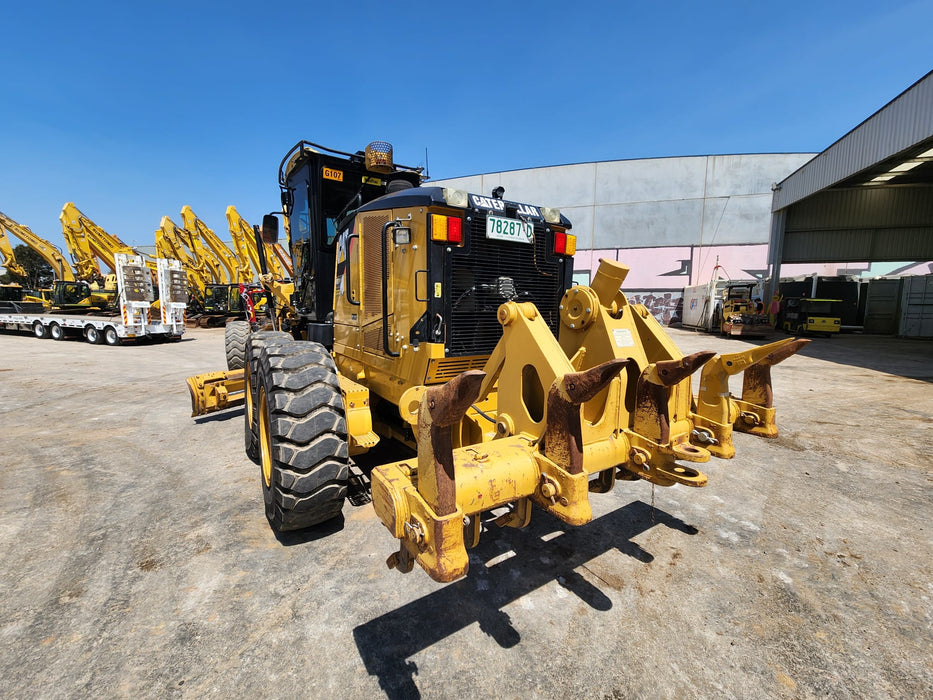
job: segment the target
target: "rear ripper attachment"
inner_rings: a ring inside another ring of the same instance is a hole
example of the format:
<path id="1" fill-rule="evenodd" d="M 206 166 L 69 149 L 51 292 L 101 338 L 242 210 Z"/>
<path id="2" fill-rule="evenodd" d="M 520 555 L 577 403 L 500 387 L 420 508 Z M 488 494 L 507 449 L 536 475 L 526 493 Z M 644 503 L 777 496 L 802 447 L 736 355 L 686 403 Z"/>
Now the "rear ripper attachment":
<path id="1" fill-rule="evenodd" d="M 735 455 L 731 435 L 734 429 L 765 437 L 776 437 L 769 368 L 798 351 L 806 341 L 788 340 L 726 356 L 704 351 L 684 357 L 643 305 L 629 305 L 620 288 L 629 268 L 603 259 L 591 285 L 572 287 L 561 298 L 559 341 L 533 304 L 510 301 L 498 307 L 502 336 L 482 370 L 468 370 L 443 385 L 425 388 L 416 412 L 405 412 L 417 435 L 418 457 L 376 467 L 372 473 L 373 503 L 379 517 L 399 543 L 399 550 L 387 559 L 388 566 L 408 573 L 416 562 L 437 582 L 450 582 L 468 573 L 467 549 L 479 543 L 482 512 L 506 509 L 495 521 L 499 526 L 524 527 L 530 523 L 532 502 L 566 523 L 579 526 L 592 520 L 589 493 L 610 491 L 617 480 L 646 480 L 661 486 L 706 486 L 707 476 L 690 465 Z M 741 400 L 728 394 L 728 376 L 746 371 Z M 698 397 L 692 395 L 691 375 L 702 370 Z M 484 436 L 468 445 L 463 436 Z"/>

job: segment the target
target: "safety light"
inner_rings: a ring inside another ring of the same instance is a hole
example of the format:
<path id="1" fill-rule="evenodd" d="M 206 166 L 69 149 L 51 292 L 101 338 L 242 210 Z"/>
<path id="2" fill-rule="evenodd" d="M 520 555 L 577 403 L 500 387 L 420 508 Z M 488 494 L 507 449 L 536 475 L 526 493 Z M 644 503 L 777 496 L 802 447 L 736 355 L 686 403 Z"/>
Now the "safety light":
<path id="1" fill-rule="evenodd" d="M 436 241 L 453 243 L 458 245 L 462 243 L 462 219 L 458 217 L 450 217 L 443 215 L 431 214 L 431 236 L 432 240 Z"/>
<path id="2" fill-rule="evenodd" d="M 466 191 L 452 188 L 443 188 L 442 193 L 446 203 L 450 206 L 462 208 L 467 208 L 469 205 L 468 193 Z"/>
<path id="3" fill-rule="evenodd" d="M 555 232 L 554 254 L 571 256 L 575 254 L 576 243 L 576 239 L 575 235 L 570 234 L 560 231 Z"/>
<path id="4" fill-rule="evenodd" d="M 561 220 L 561 213 L 559 208 L 540 207 L 539 210 L 542 216 L 547 222 L 555 224 L 560 224 Z"/>
<path id="5" fill-rule="evenodd" d="M 393 148 L 390 143 L 379 141 L 375 141 L 367 145 L 365 149 L 365 165 L 368 170 L 385 174 L 392 173 L 394 169 L 393 162 Z"/>

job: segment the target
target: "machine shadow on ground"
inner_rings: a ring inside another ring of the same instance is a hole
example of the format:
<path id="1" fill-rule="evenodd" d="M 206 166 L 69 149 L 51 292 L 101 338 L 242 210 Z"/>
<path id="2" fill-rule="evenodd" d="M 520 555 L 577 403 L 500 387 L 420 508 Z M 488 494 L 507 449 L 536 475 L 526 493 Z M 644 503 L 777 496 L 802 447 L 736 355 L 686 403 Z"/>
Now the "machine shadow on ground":
<path id="1" fill-rule="evenodd" d="M 470 553 L 470 571 L 466 577 L 355 628 L 353 633 L 361 657 L 369 674 L 378 677 L 380 686 L 389 698 L 416 698 L 422 696 L 414 680 L 419 669 L 411 657 L 475 623 L 502 648 L 512 648 L 521 642 L 521 635 L 503 608 L 542 586 L 554 581 L 595 610 L 606 611 L 613 607 L 610 598 L 574 569 L 614 549 L 645 563 L 653 562 L 654 556 L 631 540 L 660 524 L 692 536 L 698 532 L 696 528 L 669 514 L 637 500 L 581 527 L 569 527 L 544 512 L 536 511 L 531 525 L 523 530 L 491 528 L 485 531 L 479 546 Z M 498 557 L 513 552 L 514 556 L 489 566 Z M 411 575 L 425 575 L 417 565 Z M 512 575 L 519 568 L 521 576 Z"/>
<path id="2" fill-rule="evenodd" d="M 243 420 L 244 416 L 244 406 L 238 407 L 220 411 L 203 416 L 194 418 L 194 422 L 199 425 L 207 423 L 227 421 L 233 419 L 238 419 Z"/>

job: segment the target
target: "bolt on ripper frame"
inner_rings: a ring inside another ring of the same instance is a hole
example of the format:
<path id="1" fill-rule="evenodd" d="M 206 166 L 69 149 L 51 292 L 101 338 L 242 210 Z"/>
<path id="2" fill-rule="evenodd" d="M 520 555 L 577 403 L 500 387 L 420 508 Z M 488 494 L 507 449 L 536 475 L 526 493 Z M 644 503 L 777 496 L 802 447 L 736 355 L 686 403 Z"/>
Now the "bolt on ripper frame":
<path id="1" fill-rule="evenodd" d="M 449 188 L 422 187 L 420 170 L 394 165 L 387 143 L 350 155 L 302 142 L 287 154 L 280 168 L 283 207 L 296 276 L 290 302 L 270 304 L 271 331 L 253 332 L 246 340 L 244 369 L 188 378 L 195 416 L 244 402 L 247 453 L 260 463 L 268 521 L 278 530 L 307 527 L 339 514 L 346 492 L 349 459 L 391 436 L 417 450 L 413 458 L 375 467 L 371 473 L 373 507 L 400 547 L 387 561 L 390 567 L 409 572 L 417 562 L 435 581 L 449 582 L 467 573 L 467 550 L 479 542 L 482 514 L 496 510 L 498 526 L 526 527 L 534 504 L 573 526 L 592 519 L 589 494 L 610 491 L 618 480 L 645 480 L 661 486 L 705 486 L 708 478 L 692 465 L 733 456 L 732 431 L 776 437 L 770 367 L 798 351 L 806 341 L 787 340 L 727 356 L 705 351 L 684 356 L 644 306 L 629 304 L 621 288 L 629 268 L 616 262 L 602 260 L 590 286 L 571 286 L 575 238 L 560 211 L 506 200 L 500 187 L 489 198 Z M 728 377 L 745 371 L 742 399 L 729 395 Z M 693 396 L 690 376 L 700 370 L 698 394 Z M 268 217 L 266 238 L 275 239 L 274 218 Z"/>

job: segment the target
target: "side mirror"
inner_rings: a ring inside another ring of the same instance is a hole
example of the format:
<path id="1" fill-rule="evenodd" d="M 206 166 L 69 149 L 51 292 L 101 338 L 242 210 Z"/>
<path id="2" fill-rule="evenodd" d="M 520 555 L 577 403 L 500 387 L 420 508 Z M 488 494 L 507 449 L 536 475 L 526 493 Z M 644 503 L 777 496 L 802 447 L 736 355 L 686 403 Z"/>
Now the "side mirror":
<path id="1" fill-rule="evenodd" d="M 294 202 L 292 190 L 281 190 L 280 199 L 285 211 L 290 212 L 292 208 Z"/>
<path id="2" fill-rule="evenodd" d="M 279 232 L 279 225 L 278 218 L 274 215 L 268 214 L 263 216 L 261 233 L 263 242 L 269 245 L 273 245 L 278 242 Z"/>

